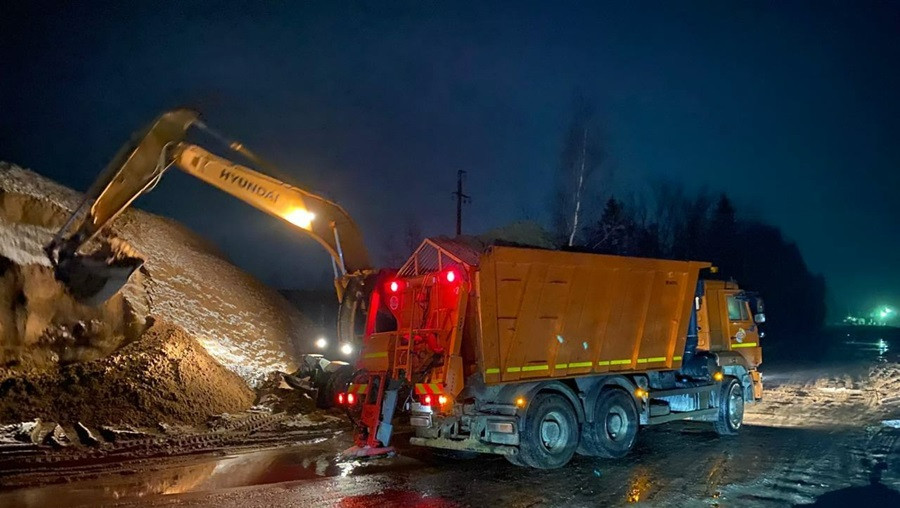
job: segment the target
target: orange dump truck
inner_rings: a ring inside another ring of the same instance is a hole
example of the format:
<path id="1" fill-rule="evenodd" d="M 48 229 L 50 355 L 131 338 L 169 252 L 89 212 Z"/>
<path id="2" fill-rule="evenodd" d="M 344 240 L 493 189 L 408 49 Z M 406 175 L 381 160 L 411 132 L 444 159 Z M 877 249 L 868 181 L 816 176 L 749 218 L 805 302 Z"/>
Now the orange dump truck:
<path id="1" fill-rule="evenodd" d="M 482 247 L 461 240 L 426 239 L 396 275 L 379 279 L 371 299 L 357 375 L 338 401 L 358 413 L 357 451 L 382 450 L 389 445 L 395 408 L 415 430 L 411 444 L 452 450 L 501 454 L 514 464 L 539 468 L 561 467 L 575 454 L 620 458 L 633 447 L 639 427 L 683 419 L 710 421 L 719 434 L 736 434 L 742 423 L 744 404 L 761 399 L 762 383 L 757 367 L 762 362 L 757 323 L 764 321 L 761 300 L 730 282 L 703 279 L 710 263 L 624 257 L 501 246 Z"/>

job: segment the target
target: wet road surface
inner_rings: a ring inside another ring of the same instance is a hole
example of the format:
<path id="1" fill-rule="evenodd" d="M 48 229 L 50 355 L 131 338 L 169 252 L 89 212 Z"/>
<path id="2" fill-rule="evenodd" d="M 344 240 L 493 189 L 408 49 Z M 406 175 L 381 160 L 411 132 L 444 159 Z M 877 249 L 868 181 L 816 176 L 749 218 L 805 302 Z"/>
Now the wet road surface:
<path id="1" fill-rule="evenodd" d="M 837 495 L 839 507 L 849 495 L 857 508 L 874 496 L 889 496 L 882 506 L 900 506 L 900 430 L 874 426 L 819 429 L 746 426 L 739 437 L 719 438 L 708 424 L 683 422 L 642 430 L 635 450 L 623 460 L 576 458 L 568 466 L 551 472 L 515 467 L 500 457 L 483 456 L 470 460 L 454 460 L 412 447 L 401 448 L 398 457 L 364 462 L 338 463 L 334 456 L 350 443 L 348 434 L 316 444 L 247 453 L 235 456 L 194 459 L 186 463 L 164 464 L 67 484 L 51 485 L 0 493 L 0 506 L 157 506 L 176 505 L 229 507 L 298 506 L 564 506 L 623 505 L 638 502 L 652 506 L 785 506 L 825 501 Z"/>

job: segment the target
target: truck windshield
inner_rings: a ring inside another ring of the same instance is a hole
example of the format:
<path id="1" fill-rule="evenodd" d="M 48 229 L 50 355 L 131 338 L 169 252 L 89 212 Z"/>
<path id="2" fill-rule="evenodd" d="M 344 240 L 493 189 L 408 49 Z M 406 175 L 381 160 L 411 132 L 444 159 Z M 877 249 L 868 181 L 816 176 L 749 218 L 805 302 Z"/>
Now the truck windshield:
<path id="1" fill-rule="evenodd" d="M 737 298 L 733 295 L 729 295 L 727 298 L 727 304 L 729 319 L 733 321 L 748 321 L 750 317 L 746 302 Z"/>

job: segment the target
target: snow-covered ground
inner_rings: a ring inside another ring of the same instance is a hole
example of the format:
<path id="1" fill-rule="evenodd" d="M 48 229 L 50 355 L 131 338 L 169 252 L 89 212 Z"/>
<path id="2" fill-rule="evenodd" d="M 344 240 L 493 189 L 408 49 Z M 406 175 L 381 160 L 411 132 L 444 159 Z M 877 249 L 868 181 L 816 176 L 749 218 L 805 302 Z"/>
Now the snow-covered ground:
<path id="1" fill-rule="evenodd" d="M 773 372 L 764 372 L 764 400 L 748 407 L 745 416 L 745 423 L 771 426 L 812 428 L 819 427 L 880 425 L 882 421 L 888 421 L 900 418 L 900 364 L 893 362 L 880 363 L 860 363 L 848 365 L 832 365 L 825 367 L 796 369 L 782 368 Z"/>

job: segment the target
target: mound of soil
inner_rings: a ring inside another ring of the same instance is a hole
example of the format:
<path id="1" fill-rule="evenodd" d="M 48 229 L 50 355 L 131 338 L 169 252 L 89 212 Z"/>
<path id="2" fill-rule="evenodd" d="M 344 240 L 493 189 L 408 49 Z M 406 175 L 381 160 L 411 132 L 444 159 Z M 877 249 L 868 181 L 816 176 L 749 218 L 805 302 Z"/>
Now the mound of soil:
<path id="1" fill-rule="evenodd" d="M 215 248 L 174 221 L 130 208 L 113 221 L 103 234 L 98 249 L 136 251 L 145 263 L 119 294 L 98 309 L 78 307 L 53 279 L 50 264 L 42 249 L 82 200 L 82 195 L 21 167 L 0 162 L 0 367 L 24 370 L 99 358 L 130 342 L 141 332 L 144 319 L 150 316 L 180 326 L 203 346 L 211 356 L 256 387 L 270 370 L 295 371 L 297 354 L 310 349 L 316 327 L 277 293 L 227 261 Z"/>
<path id="2" fill-rule="evenodd" d="M 205 422 L 210 415 L 246 410 L 254 402 L 254 394 L 241 378 L 221 365 L 199 344 L 181 328 L 164 322 L 156 322 L 138 338 L 105 358 L 26 373 L 0 370 L 0 422 L 18 422 L 26 418 L 38 417 L 44 420 L 65 423 L 83 422 L 88 425 L 123 424 L 138 426 L 151 426 L 158 423 L 195 424 Z"/>
<path id="3" fill-rule="evenodd" d="M 80 304 L 68 294 L 62 284 L 55 279 L 51 268 L 35 264 L 19 265 L 0 255 L 0 339 L 0 366 L 25 369 L 50 367 L 54 365 L 93 360 L 103 357 L 139 336 L 145 326 L 145 316 L 134 313 L 122 294 L 118 294 L 99 306 L 95 307 Z"/>

